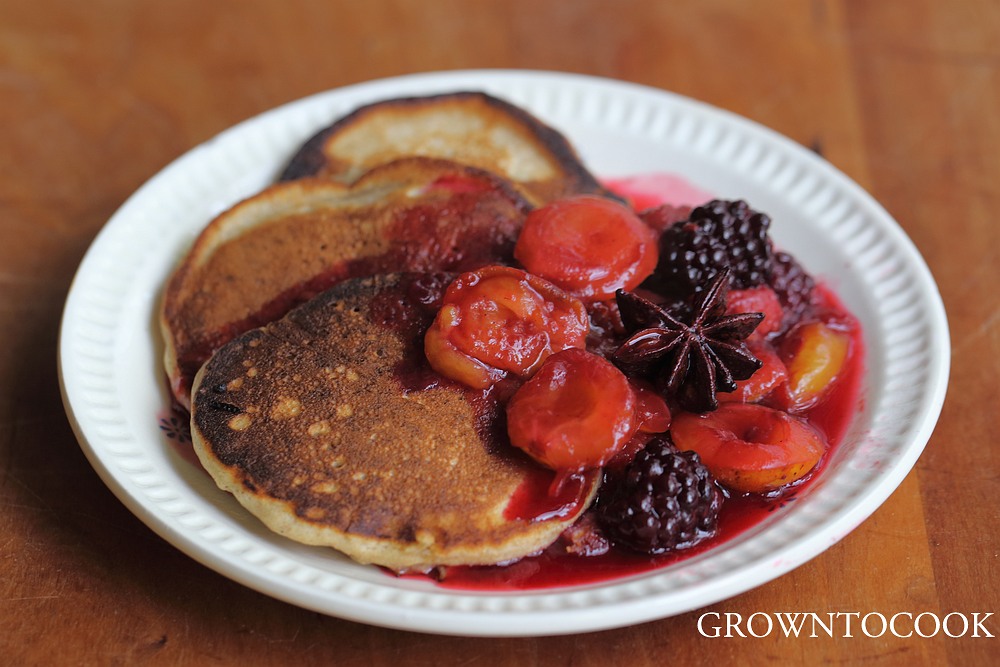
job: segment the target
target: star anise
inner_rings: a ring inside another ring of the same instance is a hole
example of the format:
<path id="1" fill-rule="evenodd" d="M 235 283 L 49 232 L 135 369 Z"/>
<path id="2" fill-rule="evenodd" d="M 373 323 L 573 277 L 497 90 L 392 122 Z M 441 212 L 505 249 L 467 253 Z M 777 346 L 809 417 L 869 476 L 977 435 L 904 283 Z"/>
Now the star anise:
<path id="1" fill-rule="evenodd" d="M 737 381 L 748 379 L 763 364 L 748 349 L 745 341 L 765 316 L 761 313 L 725 314 L 730 273 L 728 269 L 719 273 L 705 290 L 695 295 L 690 316 L 676 316 L 668 309 L 633 293 L 619 290 L 616 298 L 624 325 L 631 335 L 611 357 L 626 373 L 650 376 L 665 395 L 675 397 L 682 408 L 695 412 L 708 412 L 718 408 L 717 392 L 733 392 Z"/>

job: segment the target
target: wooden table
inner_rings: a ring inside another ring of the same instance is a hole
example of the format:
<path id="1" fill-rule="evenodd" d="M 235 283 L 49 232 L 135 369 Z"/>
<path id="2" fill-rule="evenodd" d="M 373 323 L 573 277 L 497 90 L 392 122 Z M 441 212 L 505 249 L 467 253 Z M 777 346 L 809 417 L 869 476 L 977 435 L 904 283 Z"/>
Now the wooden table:
<path id="1" fill-rule="evenodd" d="M 1000 613 L 998 510 L 1000 303 L 1000 120 L 1000 7 L 986 0 L 651 1 L 484 0 L 350 1 L 179 0 L 168 2 L 17 0 L 0 3 L 0 327 L 0 657 L 3 664 L 170 664 L 506 665 L 819 664 L 998 664 L 1000 639 L 900 638 L 706 638 L 696 630 L 701 611 L 749 614 L 793 610 L 826 612 Z M 85 460 L 63 413 L 55 361 L 61 308 L 76 266 L 98 230 L 129 194 L 170 160 L 236 122 L 309 93 L 375 78 L 421 71 L 484 67 L 527 68 L 578 72 L 632 81 L 686 94 L 754 119 L 817 151 L 867 189 L 895 216 L 927 260 L 948 308 L 953 346 L 951 387 L 940 422 L 917 466 L 879 511 L 843 541 L 785 577 L 704 610 L 624 629 L 568 637 L 496 640 L 429 636 L 360 625 L 306 611 L 249 590 L 200 565 L 154 534 L 118 502 Z M 994 634 L 1000 633 L 1000 617 L 984 624 Z"/>

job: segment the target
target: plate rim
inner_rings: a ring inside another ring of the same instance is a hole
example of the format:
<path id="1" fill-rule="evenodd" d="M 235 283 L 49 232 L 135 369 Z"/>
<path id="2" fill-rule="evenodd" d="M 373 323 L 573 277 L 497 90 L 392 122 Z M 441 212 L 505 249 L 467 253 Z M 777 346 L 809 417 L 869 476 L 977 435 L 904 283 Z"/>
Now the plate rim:
<path id="1" fill-rule="evenodd" d="M 487 636 L 549 635 L 608 629 L 678 614 L 727 599 L 781 576 L 827 550 L 880 507 L 912 469 L 932 433 L 944 401 L 950 369 L 950 342 L 944 304 L 926 262 L 900 225 L 864 189 L 825 160 L 781 134 L 754 121 L 685 96 L 639 84 L 588 75 L 534 70 L 485 69 L 419 73 L 372 80 L 316 93 L 279 106 L 234 125 L 176 158 L 134 192 L 96 235 L 72 280 L 60 324 L 58 355 L 59 386 L 68 418 L 84 453 L 103 481 L 128 509 L 173 546 L 230 579 L 285 602 L 346 619 L 393 628 L 454 635 Z M 487 594 L 447 589 L 418 592 L 430 599 L 471 600 L 465 609 L 461 604 L 412 606 L 387 604 L 384 598 L 357 597 L 348 592 L 308 589 L 308 584 L 291 583 L 253 568 L 234 568 L 231 561 L 194 538 L 175 521 L 150 507 L 109 463 L 105 449 L 115 439 L 100 434 L 89 417 L 81 418 L 81 391 L 75 369 L 67 365 L 79 356 L 74 319 L 86 272 L 92 266 L 115 226 L 171 175 L 236 137 L 251 133 L 271 122 L 342 99 L 379 98 L 388 90 L 441 91 L 460 86 L 495 92 L 499 89 L 579 88 L 656 97 L 711 119 L 720 119 L 784 149 L 845 191 L 873 217 L 920 284 L 919 294 L 927 307 L 925 322 L 934 353 L 921 403 L 923 418 L 910 434 L 904 453 L 881 479 L 880 484 L 820 528 L 823 544 L 814 540 L 809 549 L 799 544 L 783 566 L 763 575 L 761 563 L 749 563 L 698 588 L 698 595 L 679 596 L 672 605 L 662 605 L 669 592 L 656 591 L 656 573 L 609 584 L 508 594 Z M 520 599 L 530 599 L 533 604 L 517 605 Z"/>

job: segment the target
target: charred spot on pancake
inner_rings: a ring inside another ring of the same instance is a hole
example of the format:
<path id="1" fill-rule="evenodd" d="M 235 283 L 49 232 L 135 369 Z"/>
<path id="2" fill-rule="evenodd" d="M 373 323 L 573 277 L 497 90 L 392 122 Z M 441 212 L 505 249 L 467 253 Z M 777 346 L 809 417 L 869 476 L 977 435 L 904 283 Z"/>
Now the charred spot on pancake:
<path id="1" fill-rule="evenodd" d="M 207 402 L 207 406 L 212 409 L 233 414 L 238 414 L 243 411 L 238 406 L 218 400 L 212 400 Z M 214 387 L 212 392 L 215 392 Z"/>

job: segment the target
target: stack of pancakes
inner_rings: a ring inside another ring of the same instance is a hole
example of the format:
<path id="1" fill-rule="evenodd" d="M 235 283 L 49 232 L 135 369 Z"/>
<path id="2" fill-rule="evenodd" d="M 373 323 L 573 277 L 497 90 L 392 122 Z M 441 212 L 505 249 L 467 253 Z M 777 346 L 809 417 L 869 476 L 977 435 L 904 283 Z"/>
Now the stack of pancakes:
<path id="1" fill-rule="evenodd" d="M 577 481 L 569 502 L 553 509 L 545 473 L 506 442 L 496 395 L 473 392 L 436 376 L 423 359 L 422 341 L 448 279 L 457 272 L 508 262 L 525 216 L 532 207 L 569 194 L 604 192 L 563 136 L 524 111 L 486 94 L 466 92 L 380 102 L 359 109 L 316 134 L 292 157 L 280 181 L 226 211 L 209 223 L 167 282 L 161 314 L 165 366 L 176 401 L 190 410 L 194 449 L 215 482 L 274 531 L 303 543 L 331 546 L 357 560 L 401 571 L 464 564 L 493 564 L 513 560 L 543 549 L 580 516 L 596 492 L 597 476 Z"/>

